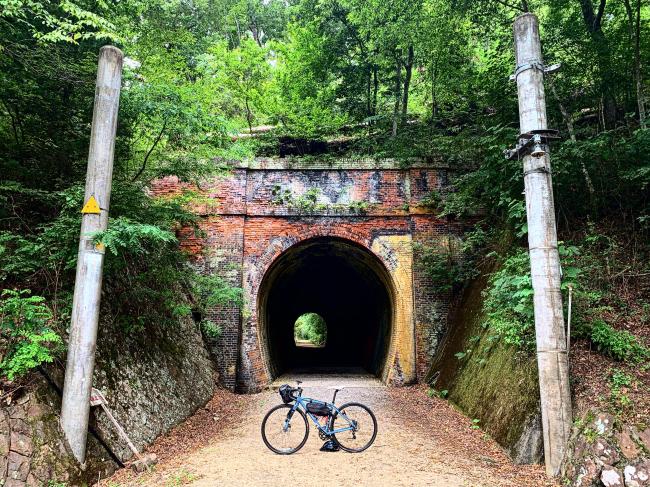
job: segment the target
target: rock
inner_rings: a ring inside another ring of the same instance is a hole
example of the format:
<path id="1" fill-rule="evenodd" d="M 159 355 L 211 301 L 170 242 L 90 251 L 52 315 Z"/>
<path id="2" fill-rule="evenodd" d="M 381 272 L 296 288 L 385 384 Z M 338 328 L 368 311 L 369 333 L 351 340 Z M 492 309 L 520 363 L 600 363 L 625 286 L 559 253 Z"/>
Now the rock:
<path id="1" fill-rule="evenodd" d="M 650 485 L 650 460 L 647 459 L 634 465 L 629 465 L 624 468 L 625 487 L 644 487 Z"/>
<path id="2" fill-rule="evenodd" d="M 25 487 L 26 485 L 27 484 L 23 481 L 9 478 L 4 485 L 4 487 Z"/>
<path id="3" fill-rule="evenodd" d="M 618 469 L 607 465 L 601 471 L 600 479 L 602 483 L 606 487 L 618 487 L 616 486 L 624 487 L 623 477 Z"/>
<path id="4" fill-rule="evenodd" d="M 31 472 L 28 476 L 26 483 L 26 487 L 40 487 L 44 483 L 40 480 Z"/>
<path id="5" fill-rule="evenodd" d="M 27 457 L 13 451 L 10 451 L 8 458 L 8 466 L 7 479 L 19 480 L 25 482 L 28 476 L 30 467 L 30 459 Z"/>
<path id="6" fill-rule="evenodd" d="M 519 439 L 510 452 L 514 462 L 517 464 L 530 464 L 541 463 L 543 456 L 543 439 L 541 421 L 541 412 L 528 418 Z"/>
<path id="7" fill-rule="evenodd" d="M 10 425 L 5 415 L 0 409 L 0 472 L 7 472 L 9 450 L 10 448 Z"/>
<path id="8" fill-rule="evenodd" d="M 27 413 L 28 418 L 38 418 L 47 413 L 46 409 L 43 404 L 36 401 L 32 401 L 29 406 Z"/>
<path id="9" fill-rule="evenodd" d="M 132 463 L 131 467 L 134 471 L 139 473 L 143 472 L 147 470 L 158 462 L 157 455 L 153 453 L 148 453 L 138 460 Z"/>
<path id="10" fill-rule="evenodd" d="M 593 454 L 605 465 L 613 465 L 617 463 L 620 459 L 618 452 L 604 439 L 598 439 L 594 444 L 592 448 Z"/>
<path id="11" fill-rule="evenodd" d="M 599 478 L 600 469 L 592 458 L 587 458 L 582 465 L 579 470 L 578 475 L 575 482 L 575 487 L 590 487 L 594 485 Z"/>
<path id="12" fill-rule="evenodd" d="M 30 401 L 30 396 L 29 394 L 25 394 L 19 398 L 16 402 L 16 404 L 21 405 L 23 405 Z"/>
<path id="13" fill-rule="evenodd" d="M 30 436 L 24 434 L 19 432 L 13 431 L 11 434 L 11 444 L 10 448 L 11 450 L 24 456 L 31 456 L 33 451 L 32 444 L 32 440 Z"/>
<path id="14" fill-rule="evenodd" d="M 633 438 L 633 433 L 628 426 L 624 426 L 621 432 L 617 434 L 617 439 L 623 456 L 629 460 L 633 460 L 639 455 L 640 451 Z"/>
<path id="15" fill-rule="evenodd" d="M 614 423 L 614 419 L 612 415 L 605 413 L 599 413 L 594 421 L 594 425 L 596 430 L 599 435 L 608 435 L 612 432 Z"/>
<path id="16" fill-rule="evenodd" d="M 637 431 L 637 435 L 640 441 L 648 452 L 650 452 L 650 427 L 642 431 Z"/>
<path id="17" fill-rule="evenodd" d="M 29 426 L 24 420 L 20 419 L 12 419 L 10 420 L 11 430 L 14 432 L 18 432 L 27 435 L 31 434 L 31 430 Z"/>
<path id="18" fill-rule="evenodd" d="M 20 405 L 15 405 L 8 408 L 8 409 L 10 417 L 12 420 L 18 419 L 22 420 L 26 419 L 27 415 L 25 408 Z"/>

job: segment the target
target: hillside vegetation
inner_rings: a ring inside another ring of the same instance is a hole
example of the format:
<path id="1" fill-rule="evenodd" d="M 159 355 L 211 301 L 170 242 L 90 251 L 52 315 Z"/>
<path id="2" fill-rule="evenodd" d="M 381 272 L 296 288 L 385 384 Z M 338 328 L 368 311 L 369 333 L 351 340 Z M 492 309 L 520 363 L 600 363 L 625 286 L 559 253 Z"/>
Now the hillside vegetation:
<path id="1" fill-rule="evenodd" d="M 423 248 L 421 261 L 441 288 L 460 294 L 481 269 L 491 269 L 483 296 L 484 327 L 492 337 L 526 355 L 534 352 L 532 295 L 526 250 L 526 226 L 521 163 L 504 159 L 502 151 L 514 144 L 518 130 L 516 90 L 508 78 L 514 69 L 511 26 L 515 16 L 526 10 L 539 15 L 546 64 L 562 62 L 562 70 L 545 78 L 550 126 L 559 129 L 562 137 L 552 148 L 555 199 L 562 257 L 565 300 L 573 288 L 572 380 L 579 410 L 595 405 L 610 409 L 636 423 L 647 421 L 649 411 L 650 261 L 650 133 L 646 118 L 650 73 L 650 5 L 641 0 L 290 0 L 16 1 L 0 0 L 0 373 L 4 395 L 17 387 L 39 364 L 62 360 L 70 314 L 98 47 L 112 42 L 126 53 L 109 230 L 100 237 L 107 248 L 104 310 L 130 334 L 168 325 L 180 316 L 200 316 L 206 305 L 240 300 L 240 292 L 218 277 L 197 278 L 177 244 L 175 229 L 195 222 L 186 205 L 197 196 L 191 191 L 176 199 L 152 200 L 146 194 L 149 181 L 170 174 L 197 185 L 206 176 L 228 172 L 219 161 L 280 154 L 309 157 L 394 157 L 408 165 L 410 157 L 437 158 L 458 169 L 449 191 L 430 194 L 430 204 L 442 217 L 477 221 L 460 246 L 442 253 L 434 246 Z M 219 328 L 204 320 L 203 332 L 216 337 Z M 471 359 L 468 346 L 457 359 Z"/>

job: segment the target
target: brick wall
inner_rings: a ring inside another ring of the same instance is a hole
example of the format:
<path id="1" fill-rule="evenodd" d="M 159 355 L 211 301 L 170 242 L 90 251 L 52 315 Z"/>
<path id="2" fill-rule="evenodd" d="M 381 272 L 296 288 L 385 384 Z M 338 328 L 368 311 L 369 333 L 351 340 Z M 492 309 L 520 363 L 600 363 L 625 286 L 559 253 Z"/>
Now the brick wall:
<path id="1" fill-rule="evenodd" d="M 188 229 L 178 230 L 183 248 L 192 253 L 200 272 L 219 274 L 243 289 L 245 303 L 243 311 L 231 305 L 210 310 L 207 317 L 222 327 L 224 333 L 212 347 L 215 362 L 224 386 L 247 391 L 257 390 L 271 379 L 273 368 L 268 362 L 258 310 L 264 277 L 271 265 L 289 248 L 308 239 L 319 237 L 334 237 L 348 240 L 364 248 L 387 274 L 387 281 L 394 296 L 394 330 L 383 380 L 397 384 L 423 379 L 446 327 L 449 296 L 436 291 L 423 269 L 418 264 L 412 243 L 433 242 L 456 232 L 446 220 L 438 218 L 425 203 L 430 191 L 443 189 L 448 179 L 448 168 L 412 160 L 408 168 L 402 168 L 397 161 L 347 160 L 320 162 L 295 160 L 258 159 L 244 164 L 233 165 L 230 175 L 218 178 L 197 187 L 179 182 L 177 178 L 169 177 L 154 183 L 151 190 L 155 196 L 170 197 L 193 191 L 192 210 L 201 216 L 200 234 Z M 291 203 L 315 188 L 319 203 L 305 211 Z M 366 202 L 368 207 L 360 214 L 354 202 Z M 292 196 L 278 202 L 278 192 Z"/>

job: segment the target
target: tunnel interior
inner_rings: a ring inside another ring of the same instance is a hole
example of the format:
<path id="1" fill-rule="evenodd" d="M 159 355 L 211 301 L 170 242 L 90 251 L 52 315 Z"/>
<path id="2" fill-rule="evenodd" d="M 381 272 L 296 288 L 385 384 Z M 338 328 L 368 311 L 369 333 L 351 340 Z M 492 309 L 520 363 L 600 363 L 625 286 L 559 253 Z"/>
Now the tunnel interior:
<path id="1" fill-rule="evenodd" d="M 385 366 L 391 334 L 392 300 L 388 274 L 380 261 L 366 249 L 346 240 L 330 238 L 322 238 L 308 241 L 290 248 L 276 260 L 267 273 L 260 288 L 259 305 L 260 337 L 265 348 L 268 368 L 272 378 L 291 371 L 322 373 L 362 369 L 380 377 Z M 327 340 L 322 348 L 297 346 L 294 337 L 294 323 L 304 313 L 316 313 L 322 317 L 327 325 Z"/>

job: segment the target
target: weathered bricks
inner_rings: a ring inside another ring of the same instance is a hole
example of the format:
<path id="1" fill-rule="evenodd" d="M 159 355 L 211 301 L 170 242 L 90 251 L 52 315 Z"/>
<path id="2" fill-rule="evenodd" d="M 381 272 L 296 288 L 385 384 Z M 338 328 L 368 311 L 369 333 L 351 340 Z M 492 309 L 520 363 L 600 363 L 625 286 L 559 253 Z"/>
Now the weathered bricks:
<path id="1" fill-rule="evenodd" d="M 396 384 L 423 378 L 445 330 L 450 297 L 434 288 L 427 274 L 418 262 L 411 243 L 428 243 L 459 234 L 458 228 L 437 216 L 428 205 L 432 191 L 443 190 L 449 178 L 448 168 L 416 163 L 402 169 L 397 162 L 364 160 L 307 163 L 297 160 L 259 159 L 246 164 L 236 164 L 229 175 L 216 178 L 197 187 L 169 176 L 152 184 L 152 194 L 163 197 L 177 196 L 190 190 L 195 195 L 190 207 L 200 216 L 200 233 L 186 227 L 178 231 L 183 249 L 192 254 L 200 271 L 224 276 L 231 284 L 243 287 L 245 301 L 244 310 L 228 305 L 209 310 L 208 318 L 221 326 L 224 331 L 212 350 L 224 386 L 248 391 L 257 390 L 270 380 L 270 367 L 265 362 L 265 344 L 260 343 L 258 308 L 260 287 L 268 269 L 287 249 L 308 239 L 334 237 L 351 241 L 376 256 L 392 277 L 394 292 L 410 294 L 398 296 L 396 303 L 410 303 L 411 312 L 398 304 L 401 318 L 410 320 L 410 335 L 403 330 L 394 333 L 387 365 L 392 372 L 384 378 Z M 317 196 L 318 204 L 306 209 L 293 204 L 311 190 Z M 406 342 L 410 337 L 416 342 L 413 352 Z M 359 212 L 358 202 L 366 202 L 365 211 Z M 291 196 L 279 201 L 278 192 Z M 412 374 L 404 371 L 413 362 Z"/>

